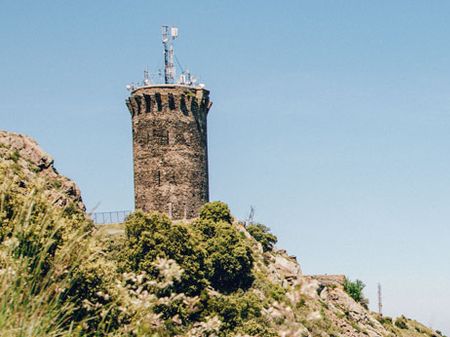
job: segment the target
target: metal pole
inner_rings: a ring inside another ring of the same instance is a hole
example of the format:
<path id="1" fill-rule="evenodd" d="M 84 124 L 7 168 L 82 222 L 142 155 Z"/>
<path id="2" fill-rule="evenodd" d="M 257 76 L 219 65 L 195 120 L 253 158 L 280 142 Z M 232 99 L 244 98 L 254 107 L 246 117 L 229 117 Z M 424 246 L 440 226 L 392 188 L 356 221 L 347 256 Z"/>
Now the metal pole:
<path id="1" fill-rule="evenodd" d="M 378 310 L 380 315 L 382 315 L 382 290 L 381 285 L 382 284 L 378 283 Z"/>
<path id="2" fill-rule="evenodd" d="M 170 76 L 169 63 L 170 63 L 169 58 L 169 27 L 167 26 L 162 26 L 162 39 L 164 50 L 164 65 L 165 63 L 164 72 L 164 78 L 165 84 L 171 83 L 169 78 Z"/>

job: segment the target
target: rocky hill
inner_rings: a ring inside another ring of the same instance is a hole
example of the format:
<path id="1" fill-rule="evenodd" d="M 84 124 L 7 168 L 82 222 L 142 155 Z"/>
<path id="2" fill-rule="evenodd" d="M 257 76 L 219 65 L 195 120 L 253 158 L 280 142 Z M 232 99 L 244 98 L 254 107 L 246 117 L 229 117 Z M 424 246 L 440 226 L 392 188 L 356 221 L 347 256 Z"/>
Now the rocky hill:
<path id="1" fill-rule="evenodd" d="M 76 207 L 80 210 L 85 211 L 85 207 L 82 201 L 80 191 L 74 182 L 63 176 L 58 173 L 54 166 L 54 161 L 52 157 L 42 150 L 34 140 L 24 135 L 4 131 L 0 131 L 0 162 L 5 175 L 10 177 L 16 180 L 17 186 L 25 191 L 33 184 L 38 182 L 44 185 L 43 192 L 50 201 L 56 206 L 65 207 L 69 205 Z"/>
<path id="2" fill-rule="evenodd" d="M 233 219 L 225 203 L 215 202 L 204 205 L 199 218 L 189 223 L 173 222 L 164 215 L 136 212 L 127 219 L 121 235 L 107 236 L 96 230 L 89 221 L 77 186 L 54 169 L 52 158 L 39 148 L 36 142 L 25 136 L 2 131 L 0 135 L 0 307 L 9 308 L 0 312 L 0 336 L 229 336 L 332 337 L 421 336 L 438 337 L 442 334 L 403 316 L 398 318 L 382 317 L 368 310 L 363 299 L 349 296 L 348 281 L 341 275 L 303 275 L 296 258 L 274 247 L 277 238 L 261 225 L 245 226 Z"/>

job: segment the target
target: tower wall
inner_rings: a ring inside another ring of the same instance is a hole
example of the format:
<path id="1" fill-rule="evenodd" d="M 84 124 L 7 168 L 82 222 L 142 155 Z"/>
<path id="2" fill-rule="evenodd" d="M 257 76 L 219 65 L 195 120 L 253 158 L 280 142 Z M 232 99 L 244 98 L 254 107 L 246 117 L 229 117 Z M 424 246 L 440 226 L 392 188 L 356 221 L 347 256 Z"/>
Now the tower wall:
<path id="1" fill-rule="evenodd" d="M 211 105 L 209 98 L 209 91 L 204 89 L 177 85 L 160 85 L 142 87 L 133 91 L 126 103 L 132 117 L 134 172 L 135 208 L 147 211 L 158 211 L 169 214 L 174 219 L 192 218 L 197 216 L 200 207 L 209 200 L 208 162 L 207 149 L 207 114 Z"/>

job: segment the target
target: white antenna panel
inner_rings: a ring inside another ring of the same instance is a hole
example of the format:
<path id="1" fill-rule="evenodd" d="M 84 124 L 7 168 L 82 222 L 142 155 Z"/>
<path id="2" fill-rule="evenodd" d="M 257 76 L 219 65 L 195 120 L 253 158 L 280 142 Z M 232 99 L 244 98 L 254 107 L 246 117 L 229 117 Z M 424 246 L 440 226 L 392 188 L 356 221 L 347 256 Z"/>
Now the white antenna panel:
<path id="1" fill-rule="evenodd" d="M 178 28 L 176 27 L 171 27 L 171 34 L 172 38 L 176 38 L 178 35 Z"/>

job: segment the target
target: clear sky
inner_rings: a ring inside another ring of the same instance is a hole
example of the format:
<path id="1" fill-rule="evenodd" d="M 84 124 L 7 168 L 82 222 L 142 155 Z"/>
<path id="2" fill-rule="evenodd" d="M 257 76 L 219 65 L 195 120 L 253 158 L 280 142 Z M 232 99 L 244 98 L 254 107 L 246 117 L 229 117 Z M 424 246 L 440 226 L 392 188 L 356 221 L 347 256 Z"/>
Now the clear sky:
<path id="1" fill-rule="evenodd" d="M 405 314 L 450 334 L 450 29 L 450 1 L 331 1 L 143 1 L 86 1 L 10 1 L 0 0 L 0 128 L 32 135 L 56 160 L 56 167 L 79 184 L 88 209 L 101 211 L 133 209 L 132 154 L 130 117 L 124 103 L 127 93 L 124 85 L 141 79 L 145 66 L 154 71 L 162 65 L 161 24 L 176 24 L 181 32 L 174 48 L 182 64 L 198 75 L 210 90 L 214 103 L 209 116 L 210 183 L 212 199 L 227 201 L 236 216 L 244 218 L 252 204 L 256 210 L 256 220 L 268 224 L 279 238 L 279 245 L 298 257 L 305 273 L 340 273 L 365 281 L 372 308 L 376 309 L 376 286 L 379 281 L 383 287 L 385 313 L 389 315 Z"/>

